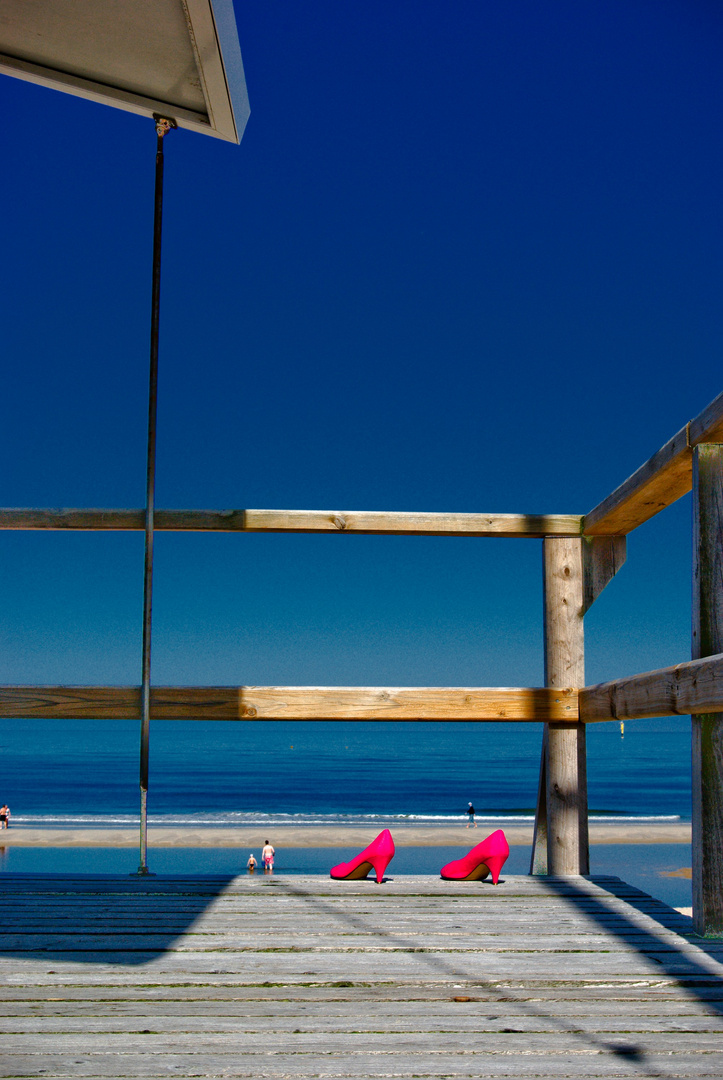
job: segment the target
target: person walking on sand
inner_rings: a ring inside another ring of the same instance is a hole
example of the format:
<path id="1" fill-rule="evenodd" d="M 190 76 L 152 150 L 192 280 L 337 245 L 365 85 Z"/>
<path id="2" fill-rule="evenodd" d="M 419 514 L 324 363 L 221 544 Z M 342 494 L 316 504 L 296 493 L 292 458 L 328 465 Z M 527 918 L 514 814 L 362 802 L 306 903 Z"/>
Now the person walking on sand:
<path id="1" fill-rule="evenodd" d="M 477 825 L 475 821 L 475 810 L 472 802 L 469 802 L 467 811 L 468 817 L 468 822 L 466 828 L 472 827 L 477 828 Z"/>
<path id="2" fill-rule="evenodd" d="M 0 829 L 7 829 L 9 826 L 9 820 L 11 816 L 10 810 L 7 804 L 3 804 L 0 808 Z"/>
<path id="3" fill-rule="evenodd" d="M 268 839 L 267 839 L 262 850 L 262 858 L 264 865 L 265 872 L 272 872 L 273 869 L 275 850 Z"/>
<path id="4" fill-rule="evenodd" d="M 247 865 L 248 869 L 250 873 L 254 873 L 258 864 L 253 853 L 251 853 L 248 860 Z"/>

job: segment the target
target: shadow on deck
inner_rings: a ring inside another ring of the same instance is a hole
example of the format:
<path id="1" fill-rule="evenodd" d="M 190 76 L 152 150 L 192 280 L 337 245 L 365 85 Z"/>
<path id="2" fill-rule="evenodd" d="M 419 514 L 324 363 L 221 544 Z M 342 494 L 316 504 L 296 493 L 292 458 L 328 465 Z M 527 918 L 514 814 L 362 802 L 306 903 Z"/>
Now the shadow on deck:
<path id="1" fill-rule="evenodd" d="M 0 940 L 0 973 L 20 1015 L 9 1022 L 18 1065 L 58 1076 L 86 1061 L 88 1075 L 118 1075 L 118 1051 L 145 1077 L 149 1051 L 159 1055 L 150 1077 L 175 1068 L 209 1076 L 325 1076 L 333 1064 L 339 1076 L 424 1075 L 474 1076 L 719 1077 L 723 1063 L 719 1037 L 723 1034 L 723 943 L 695 938 L 688 918 L 614 877 L 544 879 L 512 876 L 499 882 L 451 883 L 424 877 L 391 877 L 383 889 L 371 881 L 335 882 L 325 878 L 203 876 L 153 878 L 8 874 L 0 877 L 4 925 Z M 369 1055 L 368 1032 L 386 1031 L 382 1056 Z M 272 1053 L 258 1034 L 265 1026 L 274 1034 Z"/>
<path id="2" fill-rule="evenodd" d="M 0 935 L 0 956 L 37 960 L 130 965 L 145 965 L 169 950 L 209 908 L 234 879 L 234 875 L 150 876 L 32 874 L 8 873 L 0 876 L 0 903 L 4 910 L 3 929 Z"/>
<path id="3" fill-rule="evenodd" d="M 294 877 L 251 878 L 247 875 L 163 875 L 143 877 L 110 875 L 8 874 L 0 876 L 0 896 L 5 915 L 0 940 L 0 956 L 68 960 L 136 965 L 147 963 L 170 949 L 235 881 L 245 894 L 249 886 L 264 889 L 270 885 L 305 902 L 321 916 L 342 923 L 354 934 L 370 935 L 386 947 L 409 950 L 409 939 L 384 931 L 368 917 L 348 912 L 315 884 L 312 890 L 295 883 Z M 698 975 L 708 983 L 723 956 L 723 941 L 698 938 L 692 931 L 692 920 L 616 877 L 593 876 L 588 878 L 531 878 L 536 890 L 554 894 L 568 907 L 596 925 L 602 934 L 610 935 L 659 965 L 661 973 L 681 977 L 693 988 Z M 463 977 L 443 951 L 425 952 L 426 962 L 447 978 Z M 486 881 L 474 883 L 473 894 L 504 900 L 504 892 Z M 370 896 L 383 896 L 371 879 L 355 883 L 355 894 L 368 890 Z M 555 925 L 540 926 L 540 935 L 555 934 Z M 615 897 L 630 908 L 610 907 L 609 897 Z M 648 917 L 645 923 L 633 917 L 635 911 Z M 404 884 L 404 876 L 384 880 Z M 590 889 L 589 882 L 606 890 Z M 319 876 L 319 887 L 329 880 Z"/>

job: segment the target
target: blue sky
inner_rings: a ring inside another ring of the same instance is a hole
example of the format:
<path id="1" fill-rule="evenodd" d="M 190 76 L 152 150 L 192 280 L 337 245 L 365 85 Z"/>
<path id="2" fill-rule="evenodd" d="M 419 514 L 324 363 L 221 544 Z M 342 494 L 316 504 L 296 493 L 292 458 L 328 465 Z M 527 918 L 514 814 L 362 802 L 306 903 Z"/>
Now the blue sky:
<path id="1" fill-rule="evenodd" d="M 713 2 L 471 2 L 313 3 L 245 3 L 236 9 L 252 114 L 240 148 L 182 131 L 167 138 L 157 504 L 164 507 L 251 507 L 584 513 L 722 390 L 723 11 Z M 3 503 L 8 506 L 138 506 L 143 505 L 154 130 L 150 121 L 1 76 L 4 237 L 2 266 L 4 382 L 0 405 Z M 153 674 L 156 682 L 535 685 L 542 681 L 540 542 L 536 541 L 328 536 L 160 535 L 157 544 Z M 0 534 L 0 682 L 140 682 L 142 535 Z M 690 506 L 688 498 L 630 536 L 628 564 L 586 618 L 589 682 L 672 663 L 689 656 Z"/>

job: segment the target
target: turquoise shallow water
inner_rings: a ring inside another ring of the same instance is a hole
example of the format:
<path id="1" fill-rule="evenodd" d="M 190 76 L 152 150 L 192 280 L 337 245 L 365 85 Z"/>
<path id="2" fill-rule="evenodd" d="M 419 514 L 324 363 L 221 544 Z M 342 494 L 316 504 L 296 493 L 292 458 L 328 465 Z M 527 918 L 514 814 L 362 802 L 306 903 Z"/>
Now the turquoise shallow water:
<path id="1" fill-rule="evenodd" d="M 460 819 L 470 800 L 485 818 L 530 818 L 535 806 L 542 727 L 531 724 L 294 722 L 156 722 L 152 724 L 149 813 L 158 824 L 368 823 L 375 820 L 391 826 L 399 819 L 444 823 Z M 0 800 L 9 802 L 16 823 L 48 826 L 130 824 L 136 819 L 138 802 L 138 724 L 130 721 L 100 722 L 7 721 L 0 732 Z M 623 739 L 616 723 L 588 727 L 589 804 L 592 816 L 690 817 L 690 723 L 687 717 L 627 723 Z"/>

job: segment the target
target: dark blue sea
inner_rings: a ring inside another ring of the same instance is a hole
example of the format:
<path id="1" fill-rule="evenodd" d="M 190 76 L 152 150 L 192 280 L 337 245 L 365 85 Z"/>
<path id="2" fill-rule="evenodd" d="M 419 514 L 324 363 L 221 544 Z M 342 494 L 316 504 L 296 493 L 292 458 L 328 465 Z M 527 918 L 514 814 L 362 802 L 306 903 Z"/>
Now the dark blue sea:
<path id="1" fill-rule="evenodd" d="M 408 822 L 445 824 L 461 818 L 470 800 L 485 819 L 526 820 L 534 815 L 541 744 L 541 726 L 529 724 L 306 722 L 156 722 L 151 727 L 149 819 L 152 824 L 217 825 Z M 100 721 L 6 721 L 0 733 L 0 800 L 10 803 L 14 825 L 53 827 L 129 825 L 138 820 L 138 722 Z M 588 726 L 589 806 L 592 815 L 601 818 L 671 820 L 690 818 L 690 722 L 687 717 L 627 722 L 623 735 L 617 722 Z"/>

